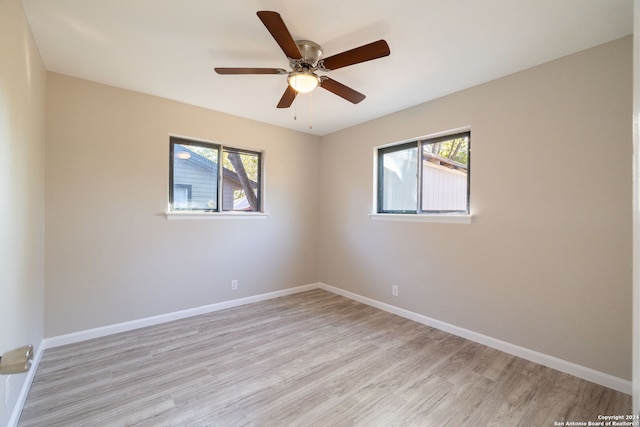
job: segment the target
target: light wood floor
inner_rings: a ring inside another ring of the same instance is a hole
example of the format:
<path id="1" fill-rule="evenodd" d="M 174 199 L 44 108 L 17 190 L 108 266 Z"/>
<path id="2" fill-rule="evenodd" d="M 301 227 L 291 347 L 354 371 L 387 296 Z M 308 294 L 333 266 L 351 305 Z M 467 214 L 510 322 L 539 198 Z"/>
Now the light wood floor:
<path id="1" fill-rule="evenodd" d="M 291 426 L 553 426 L 555 421 L 596 421 L 598 415 L 631 414 L 631 400 L 629 396 L 321 290 L 316 290 L 57 348 L 45 351 L 24 408 L 19 426 Z"/>

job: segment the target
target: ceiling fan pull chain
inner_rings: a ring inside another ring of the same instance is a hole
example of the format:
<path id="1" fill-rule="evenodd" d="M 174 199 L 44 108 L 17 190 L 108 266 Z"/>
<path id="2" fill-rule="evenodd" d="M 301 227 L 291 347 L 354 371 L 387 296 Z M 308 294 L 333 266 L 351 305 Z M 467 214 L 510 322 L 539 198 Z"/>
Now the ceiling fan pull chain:
<path id="1" fill-rule="evenodd" d="M 313 92 L 309 93 L 309 118 L 310 116 L 309 129 L 311 130 L 313 126 L 312 127 L 313 115 Z"/>
<path id="2" fill-rule="evenodd" d="M 294 121 L 297 120 L 297 96 L 294 100 Z"/>

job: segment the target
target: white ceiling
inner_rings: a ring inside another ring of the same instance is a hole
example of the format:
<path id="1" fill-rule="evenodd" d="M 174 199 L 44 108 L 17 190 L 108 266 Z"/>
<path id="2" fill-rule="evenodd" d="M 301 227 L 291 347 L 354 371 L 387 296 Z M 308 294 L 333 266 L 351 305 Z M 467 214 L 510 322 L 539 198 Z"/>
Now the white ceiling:
<path id="1" fill-rule="evenodd" d="M 633 0 L 398 0 L 388 1 L 356 0 L 227 0 L 22 0 L 25 11 L 47 70 L 170 99 L 317 135 L 323 135 L 397 111 L 621 37 L 632 33 Z M 272 67 L 289 69 L 285 56 L 256 15 L 257 10 L 272 10 L 280 13 L 294 39 L 308 39 L 320 44 L 328 56 L 384 38 L 390 46 L 391 56 L 329 72 L 330 77 L 368 96 L 361 104 L 354 105 L 322 89 L 300 96 L 290 109 L 275 109 L 286 87 L 286 75 L 221 76 L 214 72 L 213 67 Z"/>

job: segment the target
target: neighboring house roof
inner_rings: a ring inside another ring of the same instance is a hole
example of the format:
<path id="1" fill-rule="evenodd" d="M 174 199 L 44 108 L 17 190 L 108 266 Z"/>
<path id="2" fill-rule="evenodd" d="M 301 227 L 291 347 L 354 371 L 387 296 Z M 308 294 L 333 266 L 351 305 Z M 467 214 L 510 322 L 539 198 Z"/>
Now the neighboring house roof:
<path id="1" fill-rule="evenodd" d="M 447 158 L 428 152 L 423 152 L 424 159 L 432 163 L 438 164 L 449 168 L 458 170 L 467 171 L 467 165 L 457 162 L 451 159 Z"/>
<path id="2" fill-rule="evenodd" d="M 226 180 L 230 180 L 237 184 L 241 188 L 241 184 L 238 176 L 237 173 L 225 167 L 223 170 L 224 179 Z M 257 184 L 254 180 L 249 180 L 252 188 L 255 189 L 257 188 Z"/>

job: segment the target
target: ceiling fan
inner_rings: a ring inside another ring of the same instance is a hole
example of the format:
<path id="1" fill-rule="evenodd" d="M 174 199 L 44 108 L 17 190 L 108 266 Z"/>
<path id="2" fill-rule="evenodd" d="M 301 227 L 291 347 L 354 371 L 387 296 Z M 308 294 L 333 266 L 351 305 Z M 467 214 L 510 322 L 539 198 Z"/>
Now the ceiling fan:
<path id="1" fill-rule="evenodd" d="M 296 97 L 297 93 L 309 93 L 318 86 L 355 104 L 365 99 L 365 95 L 326 76 L 317 76 L 316 71 L 328 72 L 333 70 L 390 55 L 389 45 L 383 39 L 326 58 L 322 57 L 323 52 L 321 46 L 309 40 L 294 40 L 281 17 L 277 12 L 269 11 L 258 11 L 257 15 L 288 58 L 292 72 L 281 68 L 215 68 L 216 73 L 223 75 L 266 74 L 288 75 L 288 85 L 276 108 L 289 108 Z"/>

